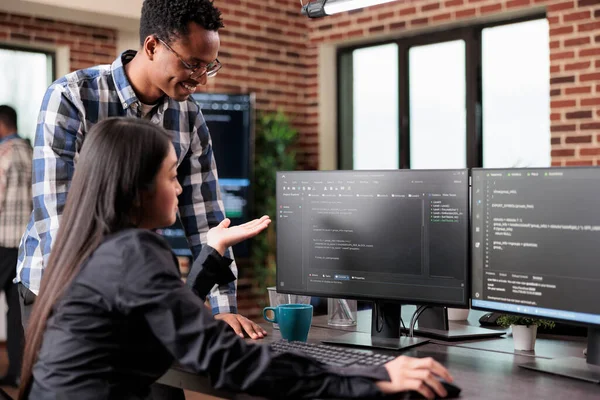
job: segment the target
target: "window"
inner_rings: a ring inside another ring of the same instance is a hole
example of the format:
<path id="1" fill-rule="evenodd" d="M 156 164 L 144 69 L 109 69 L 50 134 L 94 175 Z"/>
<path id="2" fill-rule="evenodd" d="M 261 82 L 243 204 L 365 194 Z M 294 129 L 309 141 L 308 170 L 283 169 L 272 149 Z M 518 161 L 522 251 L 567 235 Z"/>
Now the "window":
<path id="1" fill-rule="evenodd" d="M 543 19 L 483 29 L 482 34 L 482 82 L 483 104 L 483 166 L 493 168 L 528 167 L 549 167 L 551 163 L 551 152 L 550 131 L 549 46 L 541 43 L 549 43 L 549 29 L 547 20 Z"/>
<path id="2" fill-rule="evenodd" d="M 410 140 L 410 167 L 416 169 L 466 168 L 466 93 L 465 70 L 465 42 L 461 40 L 453 41 L 413 47 L 409 49 L 409 96 Z"/>
<path id="3" fill-rule="evenodd" d="M 353 97 L 354 101 L 353 118 L 354 127 L 353 132 L 353 151 L 354 169 L 395 169 L 399 168 L 398 105 L 398 93 L 396 89 L 398 85 L 398 48 L 396 44 L 370 47 L 356 50 L 353 54 Z M 379 144 L 386 143 L 385 148 Z"/>
<path id="4" fill-rule="evenodd" d="M 427 168 L 502 167 L 550 166 L 549 32 L 546 16 L 536 16 L 507 22 L 464 28 L 373 45 L 338 49 L 338 165 L 340 169 Z"/>
<path id="5" fill-rule="evenodd" d="M 2 47 L 0 51 L 0 90 L 0 103 L 9 105 L 17 110 L 18 120 L 18 132 L 22 137 L 30 139 L 33 145 L 38 115 L 43 97 L 54 76 L 54 58 L 52 54 L 21 49 Z"/>

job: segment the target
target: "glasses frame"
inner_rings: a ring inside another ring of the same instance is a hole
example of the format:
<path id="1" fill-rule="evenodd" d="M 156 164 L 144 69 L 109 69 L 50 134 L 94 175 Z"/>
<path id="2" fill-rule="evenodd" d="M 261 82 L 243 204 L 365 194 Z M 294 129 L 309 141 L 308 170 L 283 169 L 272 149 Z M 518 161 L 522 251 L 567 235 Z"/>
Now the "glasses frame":
<path id="1" fill-rule="evenodd" d="M 156 38 L 159 42 L 165 46 L 170 52 L 176 56 L 186 69 L 190 70 L 189 78 L 195 80 L 196 80 L 206 74 L 207 78 L 214 77 L 217 73 L 222 67 L 222 65 L 218 58 L 212 62 L 204 65 L 195 66 L 188 63 L 174 50 L 163 40 L 159 38 Z"/>

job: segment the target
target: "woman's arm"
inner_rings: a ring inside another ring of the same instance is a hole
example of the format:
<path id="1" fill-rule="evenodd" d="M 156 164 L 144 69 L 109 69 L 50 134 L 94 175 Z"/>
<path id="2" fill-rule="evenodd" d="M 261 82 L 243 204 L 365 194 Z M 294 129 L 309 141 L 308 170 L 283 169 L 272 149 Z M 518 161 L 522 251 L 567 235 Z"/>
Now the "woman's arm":
<path id="1" fill-rule="evenodd" d="M 153 333 L 180 364 L 197 372 L 208 374 L 213 385 L 219 389 L 244 392 L 265 397 L 328 398 L 377 397 L 384 393 L 391 393 L 407 390 L 417 390 L 428 398 L 433 398 L 433 390 L 443 397 L 446 393 L 436 377 L 452 382 L 452 378 L 443 366 L 431 359 L 416 359 L 408 357 L 400 357 L 380 367 L 362 368 L 358 367 L 342 368 L 329 367 L 303 355 L 290 353 L 276 354 L 267 346 L 249 344 L 239 337 L 224 323 L 213 318 L 198 297 L 185 287 L 179 277 L 171 254 L 163 239 L 150 232 L 140 232 L 138 252 L 126 252 L 134 258 L 128 261 L 128 270 L 121 289 L 123 300 L 119 306 L 124 313 L 141 313 Z"/>
<path id="2" fill-rule="evenodd" d="M 236 277 L 231 270 L 229 266 L 233 260 L 222 255 L 212 247 L 204 244 L 199 255 L 194 262 L 191 268 L 188 276 L 186 280 L 186 285 L 191 288 L 196 295 L 204 302 L 206 297 L 215 285 L 225 285 L 234 281 Z"/>
<path id="3" fill-rule="evenodd" d="M 296 354 L 275 354 L 266 346 L 249 344 L 239 337 L 224 323 L 213 318 L 200 299 L 180 281 L 171 253 L 163 239 L 151 232 L 140 231 L 137 238 L 136 251 L 128 251 L 127 270 L 120 289 L 119 308 L 122 313 L 142 315 L 152 332 L 182 365 L 199 373 L 207 373 L 216 388 L 265 396 L 314 398 L 319 397 L 373 397 L 380 393 L 374 382 L 390 379 L 384 367 L 365 369 L 338 369 L 327 367 L 315 361 Z"/>
<path id="4" fill-rule="evenodd" d="M 255 236 L 266 228 L 270 224 L 270 220 L 268 216 L 264 216 L 241 225 L 230 227 L 230 220 L 226 219 L 207 232 L 207 243 L 203 246 L 199 255 L 194 262 L 191 269 L 186 282 L 189 287 L 204 301 L 207 295 L 216 284 L 221 285 L 225 285 L 234 281 L 236 277 L 229 267 L 233 260 L 225 256 L 226 249 L 240 242 Z"/>

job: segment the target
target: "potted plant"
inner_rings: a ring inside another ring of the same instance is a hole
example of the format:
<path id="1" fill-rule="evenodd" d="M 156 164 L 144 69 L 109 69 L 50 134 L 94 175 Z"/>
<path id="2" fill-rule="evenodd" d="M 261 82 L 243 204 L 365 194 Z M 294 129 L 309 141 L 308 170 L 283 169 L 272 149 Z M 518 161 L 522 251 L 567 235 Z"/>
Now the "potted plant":
<path id="1" fill-rule="evenodd" d="M 296 155 L 294 148 L 297 138 L 297 131 L 292 128 L 289 118 L 281 111 L 274 113 L 262 113 L 258 115 L 256 126 L 254 180 L 253 186 L 254 200 L 254 211 L 256 216 L 268 215 L 273 219 L 266 233 L 256 236 L 253 240 L 252 248 L 253 278 L 261 295 L 266 295 L 266 288 L 275 284 L 275 230 L 277 222 L 276 199 L 276 172 L 296 169 Z"/>
<path id="2" fill-rule="evenodd" d="M 517 316 L 518 315 L 502 315 L 497 319 L 497 324 L 505 328 L 512 327 L 514 350 L 533 351 L 535 347 L 535 342 L 537 334 L 538 325 L 547 328 L 554 328 L 555 324 L 553 321 L 548 320 Z"/>

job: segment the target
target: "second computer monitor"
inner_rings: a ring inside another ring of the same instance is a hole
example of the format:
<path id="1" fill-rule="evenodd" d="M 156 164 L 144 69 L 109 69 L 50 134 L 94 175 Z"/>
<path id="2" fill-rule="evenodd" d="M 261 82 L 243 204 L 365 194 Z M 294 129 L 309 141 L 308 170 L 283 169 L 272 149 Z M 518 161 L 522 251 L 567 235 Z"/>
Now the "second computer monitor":
<path id="1" fill-rule="evenodd" d="M 541 169 L 473 169 L 473 305 L 480 308 L 561 320 L 600 327 L 600 304 L 598 300 L 600 243 L 600 168 L 545 168 Z"/>
<path id="2" fill-rule="evenodd" d="M 279 292 L 343 298 L 452 306 L 467 306 L 469 295 L 468 267 L 469 177 L 467 170 L 389 170 L 385 171 L 356 171 L 278 172 L 277 178 L 277 288 Z"/>
<path id="3" fill-rule="evenodd" d="M 473 169 L 473 201 L 472 304 L 474 308 L 518 314 L 533 318 L 547 318 L 589 326 L 588 337 L 587 361 L 579 357 L 549 360 L 535 360 L 524 367 L 600 383 L 600 305 L 598 294 L 600 286 L 600 167 L 578 168 L 506 169 Z"/>

